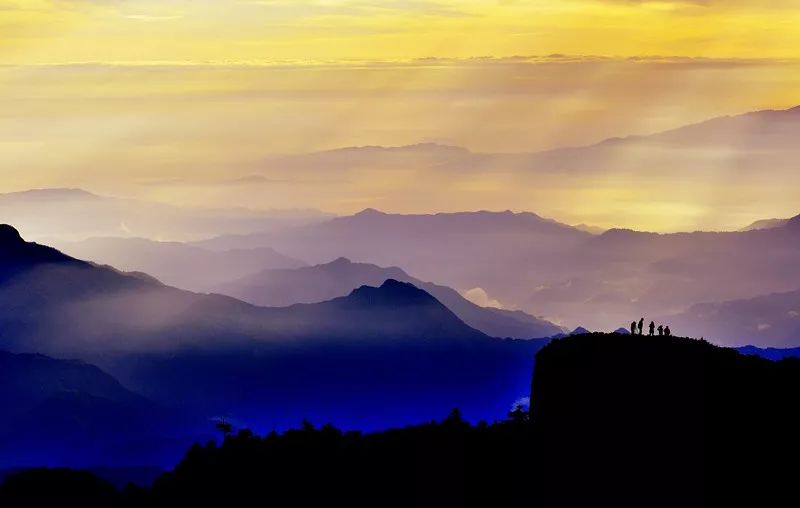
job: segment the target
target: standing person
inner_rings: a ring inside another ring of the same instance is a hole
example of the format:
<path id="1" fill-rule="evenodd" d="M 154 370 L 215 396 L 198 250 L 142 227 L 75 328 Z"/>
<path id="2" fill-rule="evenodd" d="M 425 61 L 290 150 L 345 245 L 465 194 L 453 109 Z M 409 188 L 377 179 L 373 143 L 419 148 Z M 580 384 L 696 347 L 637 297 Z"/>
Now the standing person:
<path id="1" fill-rule="evenodd" d="M 658 329 L 658 334 L 659 336 L 663 336 L 664 334 L 664 327 L 663 325 L 659 325 L 657 331 Z"/>
<path id="2" fill-rule="evenodd" d="M 665 329 L 665 335 L 668 337 L 672 336 L 671 335 L 671 331 L 669 326 L 668 325 Z"/>
<path id="3" fill-rule="evenodd" d="M 631 335 L 636 335 L 636 328 L 637 326 L 636 321 L 635 321 L 631 323 Z"/>
<path id="4" fill-rule="evenodd" d="M 642 335 L 643 333 L 644 318 L 641 318 L 638 323 L 638 331 L 639 335 Z"/>
<path id="5" fill-rule="evenodd" d="M 655 335 L 655 324 L 652 320 L 651 323 L 649 325 L 649 336 L 651 337 Z"/>

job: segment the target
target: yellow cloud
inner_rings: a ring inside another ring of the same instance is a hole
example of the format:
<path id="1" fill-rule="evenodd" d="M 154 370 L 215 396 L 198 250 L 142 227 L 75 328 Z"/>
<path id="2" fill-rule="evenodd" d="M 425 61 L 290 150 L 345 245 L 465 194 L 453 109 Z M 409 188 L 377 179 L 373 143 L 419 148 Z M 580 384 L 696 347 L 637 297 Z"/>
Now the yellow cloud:
<path id="1" fill-rule="evenodd" d="M 229 62 L 379 60 L 402 60 L 426 57 L 463 57 L 558 53 L 617 55 L 658 54 L 721 57 L 800 57 L 800 32 L 795 29 L 800 19 L 798 0 L 781 0 L 759 5 L 742 1 L 663 1 L 657 2 L 580 0 L 499 2 L 495 0 L 439 1 L 390 0 L 382 2 L 368 1 L 192 0 L 83 1 L 5 0 L 0 1 L 0 46 L 4 63 L 158 61 Z"/>

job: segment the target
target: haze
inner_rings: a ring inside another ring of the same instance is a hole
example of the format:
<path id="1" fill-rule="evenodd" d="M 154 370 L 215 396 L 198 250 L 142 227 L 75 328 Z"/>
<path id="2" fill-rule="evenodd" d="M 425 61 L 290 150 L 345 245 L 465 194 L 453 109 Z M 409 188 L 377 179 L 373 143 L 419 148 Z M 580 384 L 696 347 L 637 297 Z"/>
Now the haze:
<path id="1" fill-rule="evenodd" d="M 653 133 L 721 116 L 796 106 L 800 72 L 799 2 L 698 1 L 632 2 L 591 0 L 366 2 L 362 1 L 94 1 L 0 0 L 0 176 L 4 192 L 41 187 L 78 187 L 108 195 L 155 200 L 173 205 L 217 207 L 233 203 L 255 209 L 312 208 L 345 215 L 369 207 L 400 213 L 475 210 L 530 210 L 569 223 L 663 231 L 737 228 L 755 220 L 796 215 L 795 172 L 752 156 L 764 147 L 742 150 L 735 134 L 725 145 L 691 146 L 677 160 L 678 175 L 671 168 L 648 171 L 661 154 L 649 145 L 599 160 L 596 167 L 554 172 L 541 165 L 465 162 L 440 151 L 411 150 L 400 158 L 379 156 L 367 160 L 289 159 L 283 156 L 364 145 L 401 146 L 431 143 L 460 147 L 474 154 L 541 151 L 557 147 L 587 145 L 612 137 Z"/>

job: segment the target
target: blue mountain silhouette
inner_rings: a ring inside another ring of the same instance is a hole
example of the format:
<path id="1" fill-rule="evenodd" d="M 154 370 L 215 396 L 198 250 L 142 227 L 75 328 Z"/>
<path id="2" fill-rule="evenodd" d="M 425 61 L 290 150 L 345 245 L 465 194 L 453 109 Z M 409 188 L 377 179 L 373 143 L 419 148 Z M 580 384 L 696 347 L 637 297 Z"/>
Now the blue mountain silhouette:
<path id="1" fill-rule="evenodd" d="M 0 283 L 0 348 L 18 353 L 40 352 L 61 357 L 74 357 L 96 364 L 152 404 L 177 410 L 182 418 L 193 419 L 185 428 L 187 433 L 221 415 L 258 430 L 295 426 L 306 417 L 318 422 L 332 421 L 346 428 L 376 429 L 439 418 L 458 405 L 469 419 L 502 418 L 512 403 L 527 392 L 534 353 L 547 342 L 494 339 L 468 326 L 436 298 L 410 284 L 389 279 L 377 287 L 361 286 L 346 296 L 324 302 L 279 308 L 257 307 L 229 297 L 197 294 L 165 286 L 150 278 L 79 261 L 44 246 L 26 243 L 9 227 L 1 237 L 0 252 L 17 254 L 0 258 L 6 276 Z M 98 392 L 75 390 L 53 392 L 33 409 L 25 426 L 36 430 L 35 422 L 61 421 L 53 435 L 70 438 L 92 434 L 81 422 L 102 422 L 98 426 L 116 430 L 114 443 L 105 442 L 107 434 L 98 431 L 98 450 L 119 450 L 124 443 L 138 442 L 138 429 L 153 427 L 129 406 Z M 137 457 L 138 450 L 119 452 L 119 457 Z"/>

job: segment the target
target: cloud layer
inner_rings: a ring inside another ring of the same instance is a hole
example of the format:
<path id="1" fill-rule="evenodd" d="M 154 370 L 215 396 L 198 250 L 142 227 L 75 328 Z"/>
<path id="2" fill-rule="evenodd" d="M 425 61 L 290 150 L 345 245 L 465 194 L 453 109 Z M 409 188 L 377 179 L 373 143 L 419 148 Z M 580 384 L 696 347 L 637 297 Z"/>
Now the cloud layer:
<path id="1" fill-rule="evenodd" d="M 800 79 L 800 11 L 795 0 L 780 0 L 765 5 L 742 1 L 463 0 L 305 0 L 145 0 L 130 2 L 103 0 L 0 0 L 0 175 L 3 191 L 34 187 L 68 186 L 192 205 L 240 204 L 253 207 L 306 206 L 346 213 L 370 206 L 400 212 L 486 208 L 532 209 L 572 222 L 649 226 L 656 229 L 712 225 L 705 217 L 729 197 L 710 196 L 725 154 L 710 154 L 715 163 L 701 175 L 704 202 L 661 197 L 643 203 L 630 188 L 661 184 L 656 177 L 619 171 L 581 180 L 579 207 L 562 205 L 575 178 L 545 179 L 475 163 L 466 171 L 440 171 L 438 155 L 424 149 L 420 159 L 399 157 L 377 164 L 335 162 L 339 170 L 322 165 L 288 172 L 280 156 L 362 145 L 400 146 L 427 143 L 462 146 L 474 152 L 526 152 L 597 142 L 609 137 L 659 131 L 725 114 L 796 105 Z M 772 197 L 763 215 L 781 216 L 788 204 L 775 200 L 778 186 L 761 192 Z M 652 220 L 660 214 L 681 218 L 671 225 Z M 586 208 L 605 203 L 602 213 L 586 214 Z M 629 210 L 637 208 L 642 216 L 632 221 Z"/>

